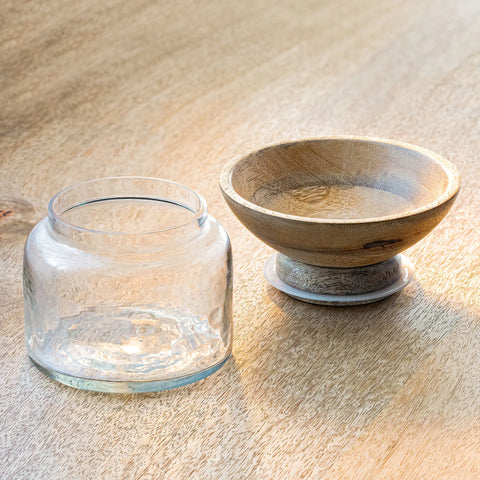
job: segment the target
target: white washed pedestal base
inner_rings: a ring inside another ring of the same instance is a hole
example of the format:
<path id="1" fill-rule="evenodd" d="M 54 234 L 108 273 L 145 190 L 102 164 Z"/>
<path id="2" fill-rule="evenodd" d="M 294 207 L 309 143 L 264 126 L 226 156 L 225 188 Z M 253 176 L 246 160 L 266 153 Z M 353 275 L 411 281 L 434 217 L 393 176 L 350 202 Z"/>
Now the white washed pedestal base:
<path id="1" fill-rule="evenodd" d="M 391 284 L 384 288 L 374 291 L 360 294 L 342 295 L 336 295 L 308 292 L 292 286 L 281 280 L 277 274 L 276 267 L 278 253 L 275 253 L 266 260 L 264 267 L 264 274 L 267 280 L 272 286 L 294 298 L 302 301 L 314 304 L 332 306 L 350 306 L 366 304 L 381 300 L 401 290 L 411 281 L 414 276 L 414 267 L 410 260 L 403 255 L 400 255 L 400 277 Z"/>

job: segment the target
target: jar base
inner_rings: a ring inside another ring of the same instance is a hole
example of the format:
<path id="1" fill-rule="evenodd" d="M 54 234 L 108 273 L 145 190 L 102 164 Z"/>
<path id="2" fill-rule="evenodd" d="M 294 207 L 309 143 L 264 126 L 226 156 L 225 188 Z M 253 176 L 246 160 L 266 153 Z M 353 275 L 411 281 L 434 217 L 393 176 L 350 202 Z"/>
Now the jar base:
<path id="1" fill-rule="evenodd" d="M 176 378 L 158 380 L 138 381 L 108 381 L 77 377 L 56 371 L 52 369 L 45 367 L 29 356 L 30 359 L 37 369 L 47 376 L 61 383 L 78 389 L 106 393 L 144 393 L 168 390 L 184 386 L 201 380 L 214 373 L 222 367 L 231 356 L 230 352 L 222 361 L 204 370 L 188 375 Z"/>

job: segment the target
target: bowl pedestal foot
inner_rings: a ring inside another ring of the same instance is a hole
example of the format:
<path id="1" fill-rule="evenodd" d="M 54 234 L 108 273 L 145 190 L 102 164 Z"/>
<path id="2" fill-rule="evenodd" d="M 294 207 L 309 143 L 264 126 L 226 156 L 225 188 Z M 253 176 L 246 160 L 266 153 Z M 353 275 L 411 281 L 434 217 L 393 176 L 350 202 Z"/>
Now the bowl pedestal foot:
<path id="1" fill-rule="evenodd" d="M 324 267 L 304 264 L 277 252 L 266 261 L 264 271 L 267 281 L 276 288 L 297 299 L 314 304 L 338 306 L 367 304 L 385 298 L 402 289 L 410 282 L 414 275 L 414 267 L 407 257 L 400 255 L 376 264 L 366 266 L 347 268 Z"/>

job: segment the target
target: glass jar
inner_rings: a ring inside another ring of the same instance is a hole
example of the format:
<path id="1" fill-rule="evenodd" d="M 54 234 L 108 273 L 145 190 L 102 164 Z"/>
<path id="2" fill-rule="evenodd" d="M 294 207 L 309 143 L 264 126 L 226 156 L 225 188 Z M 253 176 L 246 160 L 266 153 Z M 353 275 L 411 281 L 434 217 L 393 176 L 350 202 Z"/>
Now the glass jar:
<path id="1" fill-rule="evenodd" d="M 40 370 L 55 380 L 78 388 L 107 392 L 142 392 L 169 389 L 200 380 L 220 368 L 231 353 L 232 337 L 232 262 L 229 238 L 222 226 L 208 214 L 204 198 L 178 183 L 152 178 L 120 177 L 94 180 L 65 189 L 53 197 L 48 206 L 48 215 L 35 226 L 26 242 L 24 260 L 24 286 L 25 332 L 27 353 Z"/>

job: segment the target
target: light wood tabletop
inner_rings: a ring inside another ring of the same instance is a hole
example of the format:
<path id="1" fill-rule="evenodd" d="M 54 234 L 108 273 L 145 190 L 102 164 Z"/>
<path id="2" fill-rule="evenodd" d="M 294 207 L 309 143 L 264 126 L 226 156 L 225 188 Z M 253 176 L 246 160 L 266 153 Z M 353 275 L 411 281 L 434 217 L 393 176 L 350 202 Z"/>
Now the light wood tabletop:
<path id="1" fill-rule="evenodd" d="M 474 0 L 347 0 L 147 1 L 87 0 L 80 2 L 3 0 L 0 16 L 0 423 L 0 479 L 17 479 L 472 479 L 480 478 L 480 300 L 479 219 L 480 215 L 480 3 Z M 178 181 L 203 194 L 211 212 L 229 231 L 234 253 L 234 354 L 222 369 L 199 383 L 158 394 L 114 395 L 85 392 L 56 383 L 41 374 L 28 359 L 24 345 L 22 286 L 23 245 L 30 230 L 46 213 L 47 201 L 62 188 L 87 179 L 119 175 L 153 176 Z M 267 284 L 262 267 L 272 251 L 238 222 L 223 200 L 216 180 L 226 161 L 272 143 L 327 135 L 364 135 L 399 140 L 432 149 L 456 164 L 462 176 L 462 191 L 448 216 L 432 233 L 406 252 L 417 268 L 415 280 L 400 293 L 376 304 L 354 307 L 320 307 L 293 300 Z"/>

